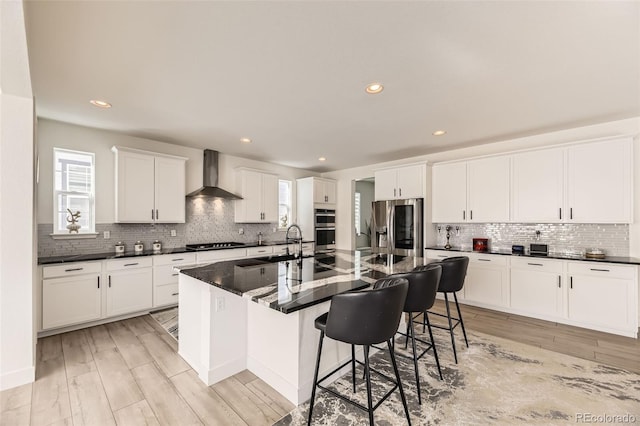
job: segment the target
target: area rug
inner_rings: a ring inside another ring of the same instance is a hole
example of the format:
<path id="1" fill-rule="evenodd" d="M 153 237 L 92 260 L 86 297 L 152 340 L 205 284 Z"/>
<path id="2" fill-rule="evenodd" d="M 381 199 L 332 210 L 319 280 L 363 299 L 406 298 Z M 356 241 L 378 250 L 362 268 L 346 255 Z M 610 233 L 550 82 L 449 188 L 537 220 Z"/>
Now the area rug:
<path id="1" fill-rule="evenodd" d="M 178 307 L 167 309 L 150 313 L 150 316 L 157 322 L 173 337 L 177 340 L 179 339 L 178 316 Z"/>
<path id="2" fill-rule="evenodd" d="M 435 330 L 444 381 L 439 379 L 432 354 L 428 353 L 420 361 L 422 405 L 418 404 L 412 360 L 399 359 L 399 368 L 409 407 L 412 424 L 426 425 L 435 424 L 449 425 L 518 424 L 640 423 L 640 375 L 621 369 L 604 365 L 477 332 L 468 332 L 470 345 L 467 349 L 461 337 L 457 340 L 458 364 L 454 363 L 448 334 Z M 319 391 L 314 407 L 312 425 L 360 425 L 368 423 L 367 413 L 349 405 L 325 392 Z M 397 391 L 374 412 L 375 425 L 403 425 L 408 424 Z M 366 407 L 366 389 L 360 368 L 357 375 L 357 394 L 351 392 L 351 373 L 347 374 L 334 383 L 333 388 L 357 400 Z M 306 425 L 309 404 L 305 403 L 281 419 L 276 425 Z M 393 377 L 393 371 L 387 351 L 371 355 L 372 367 Z M 374 404 L 391 386 L 372 374 Z M 397 339 L 396 347 L 400 352 L 402 346 Z"/>

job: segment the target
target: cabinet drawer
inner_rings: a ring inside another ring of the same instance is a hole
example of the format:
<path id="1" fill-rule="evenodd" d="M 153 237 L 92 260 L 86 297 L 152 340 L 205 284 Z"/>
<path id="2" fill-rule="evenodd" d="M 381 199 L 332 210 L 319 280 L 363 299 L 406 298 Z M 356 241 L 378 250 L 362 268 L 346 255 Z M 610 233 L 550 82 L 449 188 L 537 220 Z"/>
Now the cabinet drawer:
<path id="1" fill-rule="evenodd" d="M 107 271 L 111 271 L 133 269 L 147 267 L 151 267 L 153 262 L 151 257 L 146 256 L 144 257 L 133 257 L 121 259 L 107 261 Z"/>
<path id="2" fill-rule="evenodd" d="M 637 267 L 633 266 L 626 266 L 607 263 L 579 262 L 569 262 L 568 271 L 570 275 L 578 274 L 620 278 L 627 279 L 633 279 L 636 273 Z"/>
<path id="3" fill-rule="evenodd" d="M 70 276 L 78 275 L 82 274 L 101 273 L 102 265 L 102 261 L 97 262 L 87 262 L 69 263 L 53 266 L 43 266 L 42 270 L 43 278 L 48 278 Z"/>
<path id="4" fill-rule="evenodd" d="M 278 245 L 273 247 L 273 253 L 278 254 L 286 254 L 288 245 Z M 304 251 L 304 246 L 303 249 Z"/>
<path id="5" fill-rule="evenodd" d="M 257 247 L 251 247 L 247 249 L 247 255 L 250 256 L 265 256 L 273 253 L 273 246 L 261 246 Z"/>
<path id="6" fill-rule="evenodd" d="M 312 243 L 304 243 L 303 242 L 302 247 L 303 254 L 308 255 L 313 255 L 314 253 L 314 244 Z"/>
<path id="7" fill-rule="evenodd" d="M 558 261 L 546 259 L 514 257 L 510 259 L 512 268 L 527 269 L 546 272 L 555 273 L 561 274 L 563 269 L 563 261 Z"/>
<path id="8" fill-rule="evenodd" d="M 462 255 L 465 253 L 457 252 L 452 252 L 440 250 L 427 250 L 426 253 L 426 257 L 432 259 L 441 259 Z"/>
<path id="9" fill-rule="evenodd" d="M 243 258 L 247 256 L 247 249 L 224 249 L 220 250 L 215 250 L 203 252 L 198 252 L 196 255 L 196 260 L 198 264 L 223 260 L 238 259 Z"/>
<path id="10" fill-rule="evenodd" d="M 178 304 L 178 283 L 174 284 L 164 285 L 154 288 L 154 307 L 171 304 Z"/>
<path id="11" fill-rule="evenodd" d="M 171 265 L 196 264 L 196 253 L 178 253 L 174 254 L 159 255 L 153 256 L 153 266 L 164 265 Z"/>
<path id="12" fill-rule="evenodd" d="M 470 264 L 482 265 L 501 266 L 507 266 L 508 262 L 508 256 L 496 255 L 485 254 L 475 253 L 464 253 L 461 255 L 468 255 L 470 260 Z"/>
<path id="13" fill-rule="evenodd" d="M 170 284 L 178 283 L 178 277 L 179 273 L 173 270 L 174 265 L 161 265 L 153 268 L 153 282 L 155 287 Z"/>

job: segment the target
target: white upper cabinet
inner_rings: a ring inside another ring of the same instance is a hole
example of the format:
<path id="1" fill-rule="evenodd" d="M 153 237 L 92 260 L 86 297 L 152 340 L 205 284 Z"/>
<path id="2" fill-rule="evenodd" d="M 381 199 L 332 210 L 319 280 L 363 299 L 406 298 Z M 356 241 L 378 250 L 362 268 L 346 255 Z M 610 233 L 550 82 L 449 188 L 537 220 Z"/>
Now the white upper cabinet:
<path id="1" fill-rule="evenodd" d="M 510 163 L 510 158 L 506 156 L 494 157 L 470 161 L 467 165 L 467 202 L 468 212 L 466 216 L 468 221 L 475 222 L 505 222 L 509 221 Z"/>
<path id="2" fill-rule="evenodd" d="M 243 199 L 235 201 L 235 223 L 276 223 L 278 220 L 278 177 L 275 175 L 247 169 L 239 169 L 237 172 L 237 187 Z"/>
<path id="3" fill-rule="evenodd" d="M 386 200 L 416 198 L 423 198 L 426 178 L 425 165 L 403 166 L 405 167 L 375 171 L 375 200 Z"/>
<path id="4" fill-rule="evenodd" d="M 548 149 L 516 154 L 512 156 L 511 203 L 511 219 L 515 222 L 542 222 L 547 223 L 560 222 L 569 216 L 564 206 L 564 149 Z"/>
<path id="5" fill-rule="evenodd" d="M 432 169 L 432 183 L 433 187 L 432 196 L 432 221 L 436 223 L 443 222 L 452 222 L 454 223 L 466 221 L 467 197 L 467 169 L 465 161 L 460 163 L 440 164 L 434 165 Z"/>
<path id="6" fill-rule="evenodd" d="M 142 223 L 185 223 L 185 166 L 186 158 L 177 157 L 120 147 L 111 148 L 115 154 L 115 176 L 116 180 L 115 189 L 116 206 L 115 222 Z"/>
<path id="7" fill-rule="evenodd" d="M 314 204 L 331 204 L 335 205 L 337 201 L 336 199 L 337 195 L 336 186 L 336 182 L 332 180 L 316 178 L 313 178 L 313 189 L 314 193 L 313 197 L 314 201 Z"/>
<path id="8" fill-rule="evenodd" d="M 627 137 L 598 142 L 572 146 L 567 149 L 568 160 L 567 165 L 567 177 L 568 195 L 567 204 L 569 222 L 586 223 L 633 223 L 632 196 L 632 141 L 631 137 Z"/>

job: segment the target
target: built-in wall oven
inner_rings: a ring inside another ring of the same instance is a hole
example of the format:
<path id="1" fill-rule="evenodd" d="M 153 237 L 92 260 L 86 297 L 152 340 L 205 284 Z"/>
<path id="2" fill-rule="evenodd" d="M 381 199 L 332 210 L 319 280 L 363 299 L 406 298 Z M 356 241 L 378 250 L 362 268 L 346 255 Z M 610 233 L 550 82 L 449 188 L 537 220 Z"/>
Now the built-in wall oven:
<path id="1" fill-rule="evenodd" d="M 335 250 L 335 210 L 325 209 L 316 209 L 314 213 L 315 243 L 316 251 L 322 252 L 323 251 Z"/>

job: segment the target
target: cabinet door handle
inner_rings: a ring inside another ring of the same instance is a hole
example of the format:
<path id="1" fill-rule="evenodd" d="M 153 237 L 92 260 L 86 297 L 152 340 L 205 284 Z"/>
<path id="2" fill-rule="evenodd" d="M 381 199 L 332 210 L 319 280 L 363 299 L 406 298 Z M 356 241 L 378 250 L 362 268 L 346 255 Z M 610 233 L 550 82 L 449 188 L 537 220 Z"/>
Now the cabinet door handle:
<path id="1" fill-rule="evenodd" d="M 155 216 L 154 209 L 151 209 L 151 212 L 152 220 L 155 220 Z"/>
<path id="2" fill-rule="evenodd" d="M 562 219 L 562 208 L 559 208 L 559 219 Z"/>
<path id="3" fill-rule="evenodd" d="M 130 266 L 134 266 L 139 264 L 137 261 L 136 263 L 132 263 L 124 264 L 125 267 Z"/>
<path id="4" fill-rule="evenodd" d="M 570 219 L 573 219 L 572 208 L 570 208 Z"/>
<path id="5" fill-rule="evenodd" d="M 264 253 L 267 251 L 265 250 L 259 250 L 258 253 Z"/>
<path id="6" fill-rule="evenodd" d="M 172 293 L 172 296 L 176 296 L 180 294 L 177 292 L 176 293 Z"/>
<path id="7" fill-rule="evenodd" d="M 109 275 L 108 278 L 108 287 L 111 288 L 111 275 Z"/>
<path id="8" fill-rule="evenodd" d="M 537 263 L 528 263 L 528 265 L 535 266 L 544 266 L 543 264 Z"/>
<path id="9" fill-rule="evenodd" d="M 466 220 L 466 210 L 463 210 L 463 220 Z"/>
<path id="10" fill-rule="evenodd" d="M 606 272 L 610 272 L 610 270 L 606 269 L 590 268 L 591 271 Z"/>
<path id="11" fill-rule="evenodd" d="M 561 277 L 559 274 L 558 279 L 558 288 L 561 288 Z"/>
<path id="12" fill-rule="evenodd" d="M 473 220 L 473 213 L 471 209 L 470 212 L 470 220 Z"/>
<path id="13" fill-rule="evenodd" d="M 158 209 L 154 210 L 156 211 L 156 220 L 159 220 L 159 211 Z"/>
<path id="14" fill-rule="evenodd" d="M 185 259 L 183 258 L 175 258 L 177 259 L 172 259 L 172 261 L 175 261 L 173 262 L 177 261 L 181 261 Z"/>
<path id="15" fill-rule="evenodd" d="M 573 277 L 570 277 L 570 288 L 573 289 Z"/>
<path id="16" fill-rule="evenodd" d="M 491 259 L 485 259 L 479 258 L 481 259 L 477 259 L 478 261 L 491 262 Z"/>
<path id="17" fill-rule="evenodd" d="M 173 273 L 172 276 L 177 276 L 180 274 L 177 273 Z"/>
<path id="18" fill-rule="evenodd" d="M 98 276 L 97 279 L 97 287 L 99 290 L 100 286 L 100 276 Z"/>
<path id="19" fill-rule="evenodd" d="M 65 269 L 65 272 L 79 271 L 83 270 L 83 267 L 78 267 L 80 268 L 75 268 Z"/>
<path id="20" fill-rule="evenodd" d="M 394 197 L 396 197 L 396 188 L 394 188 Z"/>
<path id="21" fill-rule="evenodd" d="M 401 188 L 399 188 L 399 195 L 401 198 L 402 195 Z"/>

